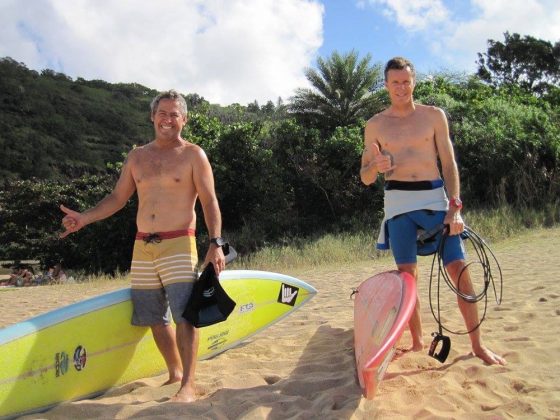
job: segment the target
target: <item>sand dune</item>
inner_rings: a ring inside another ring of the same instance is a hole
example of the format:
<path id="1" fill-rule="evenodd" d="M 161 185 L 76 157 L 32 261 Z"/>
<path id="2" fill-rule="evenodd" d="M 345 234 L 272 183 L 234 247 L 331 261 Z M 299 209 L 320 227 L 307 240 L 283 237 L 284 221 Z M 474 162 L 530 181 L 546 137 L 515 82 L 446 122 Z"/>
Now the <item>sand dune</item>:
<path id="1" fill-rule="evenodd" d="M 111 390 L 98 398 L 62 404 L 44 413 L 23 417 L 32 419 L 111 418 L 282 419 L 455 418 L 459 419 L 560 418 L 560 338 L 560 277 L 557 272 L 560 256 L 560 229 L 533 231 L 492 246 L 501 264 L 504 276 L 504 295 L 501 307 L 490 301 L 483 329 L 485 344 L 508 359 L 508 366 L 486 366 L 471 354 L 467 336 L 452 336 L 452 350 L 444 365 L 424 353 L 408 353 L 392 362 L 375 398 L 370 401 L 361 397 L 354 366 L 351 288 L 373 274 L 393 268 L 391 258 L 345 266 L 285 272 L 310 283 L 318 289 L 318 295 L 302 309 L 239 346 L 210 360 L 200 362 L 197 371 L 198 401 L 188 405 L 165 402 L 176 392 L 178 385 L 159 386 L 166 380 L 165 376 L 144 379 Z M 0 309 L 3 313 L 2 326 L 22 320 L 27 317 L 122 285 L 104 283 L 97 286 L 70 285 L 20 289 L 0 294 Z M 421 260 L 422 278 L 419 285 L 426 342 L 437 327 L 428 305 L 428 275 L 431 258 Z M 457 306 L 450 295 L 445 301 L 444 321 L 460 328 Z M 410 341 L 406 332 L 399 345 L 406 347 Z"/>

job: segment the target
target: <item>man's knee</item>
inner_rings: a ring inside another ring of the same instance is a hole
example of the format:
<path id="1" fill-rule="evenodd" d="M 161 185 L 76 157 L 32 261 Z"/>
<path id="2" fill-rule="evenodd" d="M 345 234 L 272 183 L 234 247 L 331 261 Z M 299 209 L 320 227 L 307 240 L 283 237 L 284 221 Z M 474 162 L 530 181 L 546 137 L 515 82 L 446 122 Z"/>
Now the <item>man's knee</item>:
<path id="1" fill-rule="evenodd" d="M 464 259 L 457 259 L 450 262 L 445 265 L 445 268 L 449 274 L 453 277 L 460 275 L 466 268 L 467 270 L 466 264 Z"/>
<path id="2" fill-rule="evenodd" d="M 398 270 L 404 272 L 411 274 L 416 280 L 417 276 L 417 264 L 415 263 L 408 263 L 406 264 L 397 264 Z"/>

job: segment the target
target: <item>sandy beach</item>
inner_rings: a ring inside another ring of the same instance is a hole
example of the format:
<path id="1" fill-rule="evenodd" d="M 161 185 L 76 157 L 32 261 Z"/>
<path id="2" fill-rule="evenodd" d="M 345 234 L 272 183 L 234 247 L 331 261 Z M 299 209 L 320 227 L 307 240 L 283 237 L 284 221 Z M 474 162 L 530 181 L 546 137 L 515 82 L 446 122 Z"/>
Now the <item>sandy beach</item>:
<path id="1" fill-rule="evenodd" d="M 560 288 L 558 270 L 560 258 L 560 228 L 531 231 L 491 246 L 501 265 L 504 279 L 503 302 L 498 307 L 491 296 L 482 329 L 485 345 L 507 358 L 508 366 L 488 366 L 471 355 L 468 336 L 451 334 L 452 348 L 447 361 L 443 364 L 423 352 L 406 354 L 391 363 L 376 397 L 372 400 L 363 399 L 356 378 L 353 348 L 353 303 L 350 297 L 351 289 L 373 274 L 395 268 L 390 257 L 353 264 L 284 272 L 309 283 L 319 290 L 317 296 L 301 309 L 238 347 L 198 364 L 197 373 L 198 401 L 187 405 L 165 402 L 179 389 L 177 384 L 161 386 L 167 376 L 147 378 L 115 388 L 95 399 L 64 403 L 47 412 L 23 417 L 30 419 L 194 418 L 203 419 L 370 419 L 378 418 L 457 419 L 560 418 Z M 83 284 L 19 288 L 0 292 L 0 328 L 84 298 L 122 287 L 126 283 Z M 426 344 L 431 341 L 430 333 L 438 328 L 428 305 L 428 281 L 431 257 L 420 259 L 421 275 L 419 286 Z M 448 291 L 442 300 L 444 322 L 452 328 L 463 330 L 454 296 Z M 406 331 L 398 346 L 409 346 L 409 335 Z"/>

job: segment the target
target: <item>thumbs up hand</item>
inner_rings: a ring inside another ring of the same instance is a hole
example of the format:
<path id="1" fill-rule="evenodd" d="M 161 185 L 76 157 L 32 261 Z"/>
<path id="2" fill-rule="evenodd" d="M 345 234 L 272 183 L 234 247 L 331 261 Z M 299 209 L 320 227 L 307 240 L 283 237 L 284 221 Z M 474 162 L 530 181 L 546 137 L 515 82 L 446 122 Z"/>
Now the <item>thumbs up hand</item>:
<path id="1" fill-rule="evenodd" d="M 371 152 L 373 156 L 373 162 L 374 162 L 378 172 L 382 173 L 386 173 L 391 171 L 396 168 L 392 161 L 392 157 L 389 153 L 385 151 L 381 152 L 379 146 L 375 143 L 371 143 Z"/>

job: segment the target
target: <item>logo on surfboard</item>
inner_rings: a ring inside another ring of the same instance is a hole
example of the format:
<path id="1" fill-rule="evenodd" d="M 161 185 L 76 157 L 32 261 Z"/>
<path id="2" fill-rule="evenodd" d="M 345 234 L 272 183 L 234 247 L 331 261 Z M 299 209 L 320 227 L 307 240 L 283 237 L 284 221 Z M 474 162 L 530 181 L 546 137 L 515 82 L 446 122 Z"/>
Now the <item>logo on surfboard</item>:
<path id="1" fill-rule="evenodd" d="M 208 337 L 207 340 L 208 345 L 207 349 L 212 351 L 216 350 L 224 345 L 228 340 L 229 333 L 229 329 L 228 329 Z"/>
<path id="2" fill-rule="evenodd" d="M 57 352 L 55 355 L 55 376 L 58 377 L 64 375 L 68 370 L 68 366 L 69 362 L 68 359 L 68 355 L 66 352 L 62 351 L 63 352 Z"/>
<path id="3" fill-rule="evenodd" d="M 298 291 L 299 293 L 299 288 L 289 285 L 282 283 L 277 301 L 282 304 L 285 304 L 290 306 L 294 306 L 297 299 Z"/>
<path id="4" fill-rule="evenodd" d="M 80 371 L 85 367 L 87 359 L 87 353 L 85 348 L 80 345 L 75 349 L 73 359 L 75 370 Z"/>

